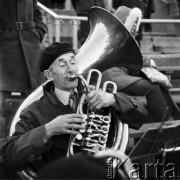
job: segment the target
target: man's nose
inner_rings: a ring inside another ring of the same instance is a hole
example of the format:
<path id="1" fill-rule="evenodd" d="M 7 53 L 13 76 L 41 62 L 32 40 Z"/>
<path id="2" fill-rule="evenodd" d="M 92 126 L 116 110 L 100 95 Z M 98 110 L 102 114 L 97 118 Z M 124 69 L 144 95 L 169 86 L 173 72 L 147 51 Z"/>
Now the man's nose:
<path id="1" fill-rule="evenodd" d="M 68 71 L 75 71 L 76 70 L 76 66 L 74 64 L 68 63 L 67 68 Z"/>

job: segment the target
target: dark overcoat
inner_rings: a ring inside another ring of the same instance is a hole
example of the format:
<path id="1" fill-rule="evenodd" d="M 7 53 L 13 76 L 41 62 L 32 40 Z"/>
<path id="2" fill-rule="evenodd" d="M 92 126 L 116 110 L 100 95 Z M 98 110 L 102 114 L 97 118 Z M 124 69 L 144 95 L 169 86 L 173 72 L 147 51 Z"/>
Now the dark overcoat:
<path id="1" fill-rule="evenodd" d="M 139 76 L 133 76 L 128 74 L 125 70 L 118 67 L 114 67 L 112 68 L 111 68 L 107 70 L 102 73 L 102 84 L 106 81 L 108 80 L 111 81 L 115 82 L 117 86 L 118 90 L 121 90 L 136 82 L 141 79 L 143 78 Z"/>
<path id="2" fill-rule="evenodd" d="M 119 66 L 113 67 L 102 72 L 102 79 L 101 83 L 103 84 L 107 80 L 115 82 L 117 86 L 118 90 L 118 91 L 123 89 L 142 79 L 144 77 L 140 70 L 143 67 L 150 67 L 150 59 L 143 57 L 142 60 L 142 64 L 139 63 L 138 66 L 133 71 L 124 64 L 123 67 Z M 141 60 L 138 61 L 141 62 Z"/>
<path id="3" fill-rule="evenodd" d="M 42 81 L 41 75 L 38 69 L 38 60 L 41 53 L 40 44 L 44 35 L 47 30 L 46 25 L 42 21 L 42 15 L 37 6 L 37 0 L 1 0 L 0 3 L 0 90 L 7 91 L 25 92 L 27 90 L 37 87 Z"/>

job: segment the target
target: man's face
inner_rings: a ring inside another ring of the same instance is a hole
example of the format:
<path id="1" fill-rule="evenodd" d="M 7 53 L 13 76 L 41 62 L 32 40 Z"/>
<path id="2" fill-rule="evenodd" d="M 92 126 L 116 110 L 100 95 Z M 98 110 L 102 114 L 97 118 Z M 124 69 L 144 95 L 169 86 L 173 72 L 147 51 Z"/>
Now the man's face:
<path id="1" fill-rule="evenodd" d="M 77 74 L 78 70 L 76 63 L 75 54 L 71 52 L 64 54 L 60 56 L 54 61 L 50 67 L 50 70 L 52 74 L 53 81 L 56 87 L 62 90 L 68 91 L 72 91 L 73 89 L 77 87 L 78 83 L 78 81 L 76 78 L 74 81 L 70 81 L 68 78 L 69 75 L 73 74 Z"/>

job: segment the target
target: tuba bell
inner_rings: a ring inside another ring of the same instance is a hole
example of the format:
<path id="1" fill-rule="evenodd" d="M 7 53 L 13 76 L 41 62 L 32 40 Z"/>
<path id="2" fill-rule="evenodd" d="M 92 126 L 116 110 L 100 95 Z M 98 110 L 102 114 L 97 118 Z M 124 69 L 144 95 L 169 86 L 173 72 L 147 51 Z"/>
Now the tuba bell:
<path id="1" fill-rule="evenodd" d="M 143 62 L 141 53 L 138 45 L 135 39 L 122 23 L 113 15 L 106 10 L 102 8 L 98 7 L 92 7 L 89 12 L 88 19 L 90 26 L 90 32 L 88 38 L 79 50 L 76 56 L 78 69 L 80 74 L 87 76 L 88 71 L 91 69 L 97 69 L 102 72 L 113 67 L 122 66 L 132 70 L 132 72 L 139 71 L 141 67 Z"/>

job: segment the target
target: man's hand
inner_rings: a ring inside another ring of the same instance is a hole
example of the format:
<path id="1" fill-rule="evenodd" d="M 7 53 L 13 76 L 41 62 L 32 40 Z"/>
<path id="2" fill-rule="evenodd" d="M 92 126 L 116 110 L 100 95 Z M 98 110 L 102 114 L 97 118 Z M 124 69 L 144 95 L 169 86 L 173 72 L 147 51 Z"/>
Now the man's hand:
<path id="1" fill-rule="evenodd" d="M 68 134 L 78 134 L 80 129 L 85 129 L 85 125 L 84 125 L 86 121 L 85 122 L 84 115 L 78 114 L 65 114 L 67 115 L 62 115 L 58 116 L 54 119 L 45 125 L 45 130 L 46 138 L 48 139 L 53 136 L 55 135 Z"/>
<path id="2" fill-rule="evenodd" d="M 91 90 L 87 95 L 86 100 L 87 100 L 91 110 L 92 110 L 92 111 L 96 109 L 97 110 L 98 110 L 104 107 L 108 107 L 112 106 L 115 102 L 116 104 L 116 100 L 113 94 L 105 92 L 104 92 L 101 90 Z"/>

